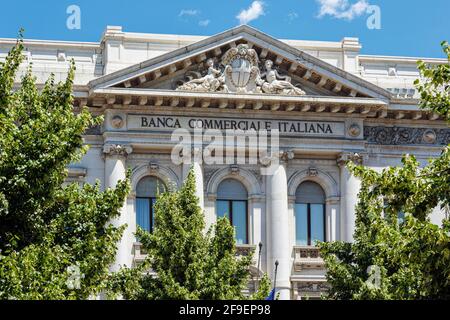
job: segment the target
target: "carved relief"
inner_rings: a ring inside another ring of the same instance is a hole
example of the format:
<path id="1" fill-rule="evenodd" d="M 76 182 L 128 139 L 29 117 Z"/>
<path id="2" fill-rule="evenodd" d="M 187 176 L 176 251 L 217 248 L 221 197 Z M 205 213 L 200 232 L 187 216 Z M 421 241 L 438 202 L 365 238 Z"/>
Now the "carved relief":
<path id="1" fill-rule="evenodd" d="M 258 54 L 255 50 L 250 48 L 245 44 L 239 44 L 238 46 L 230 49 L 223 55 L 221 63 L 223 70 L 216 67 L 213 59 L 208 59 L 205 66 L 207 71 L 205 76 L 200 77 L 198 72 L 196 77 L 195 72 L 189 71 L 184 78 L 190 79 L 185 83 L 180 85 L 176 90 L 200 92 L 217 92 L 240 93 L 260 93 L 290 95 L 305 95 L 305 92 L 291 83 L 291 78 L 280 74 L 277 70 L 273 68 L 273 62 L 270 60 L 266 60 L 264 65 L 265 69 L 262 74 L 260 70 Z M 193 74 L 195 78 L 192 78 Z"/>
<path id="2" fill-rule="evenodd" d="M 102 133 L 102 129 L 100 125 L 95 125 L 97 126 L 92 126 L 87 129 L 84 134 L 85 135 L 101 135 Z"/>
<path id="3" fill-rule="evenodd" d="M 318 172 L 317 168 L 313 167 L 312 167 L 308 169 L 308 175 L 311 177 L 316 177 L 318 176 Z"/>
<path id="4" fill-rule="evenodd" d="M 215 68 L 214 61 L 213 59 L 208 59 L 206 63 L 207 70 L 207 74 L 203 77 L 195 79 L 195 78 L 178 87 L 177 90 L 185 91 L 206 92 L 214 92 L 223 90 L 224 79 L 221 71 Z"/>
<path id="5" fill-rule="evenodd" d="M 277 70 L 273 69 L 273 62 L 270 60 L 266 60 L 265 65 L 265 72 L 260 77 L 258 83 L 261 87 L 261 90 L 265 93 L 272 94 L 295 95 L 305 95 L 305 92 L 291 84 L 291 78 L 287 76 L 283 76 L 279 74 Z"/>
<path id="6" fill-rule="evenodd" d="M 349 127 L 348 131 L 349 135 L 353 137 L 358 137 L 360 135 L 361 131 L 361 129 L 359 125 L 357 124 L 353 124 Z"/>
<path id="7" fill-rule="evenodd" d="M 122 117 L 118 115 L 117 115 L 113 117 L 111 121 L 111 124 L 115 129 L 119 129 L 123 127 L 124 123 L 124 121 Z"/>
<path id="8" fill-rule="evenodd" d="M 446 145 L 450 143 L 450 129 L 430 129 L 422 128 L 400 127 L 386 127 L 381 126 L 377 127 L 364 127 L 364 138 L 370 143 L 384 145 L 397 145 L 420 144 L 425 144 Z"/>

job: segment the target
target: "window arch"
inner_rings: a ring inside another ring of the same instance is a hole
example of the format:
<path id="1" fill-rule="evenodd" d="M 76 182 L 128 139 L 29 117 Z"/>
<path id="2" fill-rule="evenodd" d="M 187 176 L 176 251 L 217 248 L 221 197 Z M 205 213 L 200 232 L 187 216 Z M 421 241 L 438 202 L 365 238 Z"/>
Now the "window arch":
<path id="1" fill-rule="evenodd" d="M 219 185 L 217 191 L 216 212 L 218 217 L 227 217 L 235 228 L 236 244 L 248 244 L 248 191 L 240 181 L 233 179 L 224 179 Z"/>
<path id="2" fill-rule="evenodd" d="M 318 241 L 326 241 L 325 210 L 325 200 L 326 198 L 325 193 L 321 186 L 314 182 L 310 181 L 303 182 L 297 189 L 295 196 L 295 207 L 296 229 L 296 245 L 305 246 L 312 246 Z"/>
<path id="3" fill-rule="evenodd" d="M 163 181 L 156 177 L 148 176 L 141 179 L 137 185 L 136 190 L 136 221 L 137 225 L 147 231 L 152 232 L 154 225 L 154 205 L 159 194 L 165 192 L 166 187 Z"/>

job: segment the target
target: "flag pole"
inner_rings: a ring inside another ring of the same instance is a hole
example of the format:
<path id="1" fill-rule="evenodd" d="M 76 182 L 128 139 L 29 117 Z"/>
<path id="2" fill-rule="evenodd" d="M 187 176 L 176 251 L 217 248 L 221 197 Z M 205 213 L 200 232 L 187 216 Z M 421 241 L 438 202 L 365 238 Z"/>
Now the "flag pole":
<path id="1" fill-rule="evenodd" d="M 256 290 L 254 291 L 257 291 L 259 287 L 259 282 L 260 270 L 261 254 L 262 249 L 263 245 L 261 241 L 259 244 L 259 247 L 258 259 L 257 270 L 257 275 Z"/>

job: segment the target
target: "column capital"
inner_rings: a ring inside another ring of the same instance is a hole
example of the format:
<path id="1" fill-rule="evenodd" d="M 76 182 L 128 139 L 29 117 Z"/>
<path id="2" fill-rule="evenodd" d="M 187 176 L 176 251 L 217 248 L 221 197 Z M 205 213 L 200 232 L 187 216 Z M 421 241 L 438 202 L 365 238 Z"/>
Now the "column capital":
<path id="1" fill-rule="evenodd" d="M 119 156 L 126 157 L 132 153 L 133 149 L 130 145 L 109 144 L 105 144 L 103 148 L 103 152 L 105 156 Z"/>
<path id="2" fill-rule="evenodd" d="M 295 155 L 293 151 L 292 150 L 289 150 L 285 151 L 280 151 L 277 153 L 269 155 L 260 160 L 264 166 L 269 166 L 273 164 L 273 162 L 277 162 L 286 163 L 290 160 L 294 159 Z"/>
<path id="3" fill-rule="evenodd" d="M 344 166 L 350 161 L 354 162 L 356 164 L 361 165 L 368 157 L 368 155 L 364 153 L 344 152 L 339 154 L 337 158 L 337 162 L 339 166 Z"/>

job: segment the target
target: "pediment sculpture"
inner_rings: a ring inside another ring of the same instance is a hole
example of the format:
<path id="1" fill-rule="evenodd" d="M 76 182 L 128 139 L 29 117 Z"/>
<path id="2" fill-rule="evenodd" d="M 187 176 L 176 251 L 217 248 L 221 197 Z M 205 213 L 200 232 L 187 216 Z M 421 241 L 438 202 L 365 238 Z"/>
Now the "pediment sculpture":
<path id="1" fill-rule="evenodd" d="M 216 67 L 213 59 L 208 59 L 205 64 L 206 74 L 205 76 L 190 80 L 179 86 L 176 90 L 183 91 L 206 92 L 246 93 L 261 93 L 287 95 L 306 95 L 303 90 L 293 85 L 290 77 L 281 75 L 277 70 L 273 68 L 273 62 L 270 60 L 265 60 L 263 73 L 259 67 L 259 58 L 257 52 L 253 49 L 249 48 L 247 44 L 239 44 L 238 46 L 230 49 L 223 55 L 221 63 L 222 69 Z"/>

